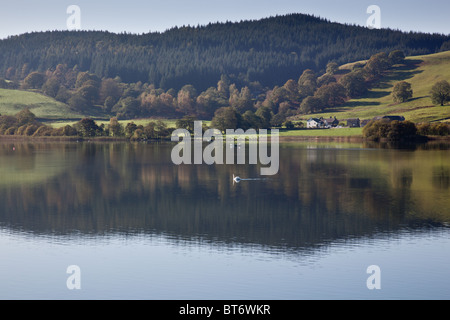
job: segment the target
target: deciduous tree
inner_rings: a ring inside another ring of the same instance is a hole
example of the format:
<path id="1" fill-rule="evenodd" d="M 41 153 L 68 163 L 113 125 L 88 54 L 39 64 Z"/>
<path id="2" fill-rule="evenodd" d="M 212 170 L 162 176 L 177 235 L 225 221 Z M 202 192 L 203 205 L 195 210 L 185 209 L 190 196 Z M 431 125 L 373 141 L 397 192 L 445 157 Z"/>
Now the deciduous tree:
<path id="1" fill-rule="evenodd" d="M 431 90 L 431 97 L 434 104 L 439 104 L 443 107 L 445 103 L 450 101 L 450 86 L 449 82 L 445 80 L 441 80 L 441 81 L 436 82 L 433 86 Z"/>
<path id="2" fill-rule="evenodd" d="M 330 75 L 332 75 L 336 74 L 339 69 L 339 65 L 335 62 L 329 62 L 327 65 L 326 69 L 326 73 Z"/>
<path id="3" fill-rule="evenodd" d="M 45 75 L 41 73 L 37 72 L 31 72 L 24 80 L 24 84 L 26 88 L 38 89 L 42 88 L 43 85 L 45 81 Z"/>
<path id="4" fill-rule="evenodd" d="M 89 118 L 84 118 L 75 124 L 74 126 L 82 137 L 94 137 L 101 134 L 101 128 L 97 125 L 93 119 Z"/>
<path id="5" fill-rule="evenodd" d="M 403 63 L 405 59 L 405 55 L 403 51 L 399 50 L 396 50 L 389 53 L 388 59 L 391 65 L 401 64 Z"/>
<path id="6" fill-rule="evenodd" d="M 220 130 L 224 132 L 228 129 L 238 129 L 241 125 L 242 121 L 241 116 L 233 107 L 222 107 L 216 111 L 211 123 L 211 127 Z"/>
<path id="7" fill-rule="evenodd" d="M 392 94 L 394 102 L 405 102 L 412 98 L 413 94 L 413 91 L 411 87 L 411 84 L 405 81 L 400 81 L 402 82 L 397 82 L 394 86 Z"/>
<path id="8" fill-rule="evenodd" d="M 337 83 L 332 83 L 327 85 L 320 87 L 315 94 L 315 98 L 316 97 L 320 99 L 324 107 L 334 107 L 342 104 L 345 102 L 346 94 L 345 88 L 341 84 Z"/>
<path id="9" fill-rule="evenodd" d="M 367 91 L 367 87 L 364 76 L 363 76 L 362 72 L 355 71 L 347 74 L 342 77 L 339 82 L 345 89 L 345 90 L 347 97 L 351 98 L 355 98 L 360 97 L 366 93 Z"/>
<path id="10" fill-rule="evenodd" d="M 305 98 L 301 104 L 300 106 L 300 110 L 299 111 L 304 114 L 314 113 L 322 110 L 323 109 L 323 105 L 322 100 L 317 97 L 313 96 L 308 96 L 310 97 Z"/>

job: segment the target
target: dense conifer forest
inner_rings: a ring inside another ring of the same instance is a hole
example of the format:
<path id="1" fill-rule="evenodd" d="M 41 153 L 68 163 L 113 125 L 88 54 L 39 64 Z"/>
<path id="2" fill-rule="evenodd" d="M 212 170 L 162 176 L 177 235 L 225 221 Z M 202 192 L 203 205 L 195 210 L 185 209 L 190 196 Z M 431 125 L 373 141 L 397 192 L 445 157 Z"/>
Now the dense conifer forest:
<path id="1" fill-rule="evenodd" d="M 257 81 L 263 86 L 271 87 L 284 84 L 288 79 L 297 78 L 307 68 L 321 73 L 331 60 L 340 64 L 365 59 L 378 52 L 388 52 L 401 49 L 406 55 L 427 54 L 450 49 L 450 37 L 436 34 L 408 33 L 388 29 L 372 30 L 360 26 L 340 24 L 309 15 L 292 14 L 251 21 L 217 23 L 194 27 L 190 26 L 175 27 L 162 33 L 135 34 L 118 34 L 96 31 L 60 31 L 31 33 L 13 37 L 0 41 L 0 77 L 21 78 L 25 67 L 27 75 L 30 71 L 44 71 L 62 64 L 95 74 L 101 78 L 113 78 L 118 76 L 126 83 L 142 82 L 152 84 L 157 88 L 178 90 L 187 84 L 193 85 L 199 92 L 216 85 L 222 75 L 227 75 L 238 87 Z"/>

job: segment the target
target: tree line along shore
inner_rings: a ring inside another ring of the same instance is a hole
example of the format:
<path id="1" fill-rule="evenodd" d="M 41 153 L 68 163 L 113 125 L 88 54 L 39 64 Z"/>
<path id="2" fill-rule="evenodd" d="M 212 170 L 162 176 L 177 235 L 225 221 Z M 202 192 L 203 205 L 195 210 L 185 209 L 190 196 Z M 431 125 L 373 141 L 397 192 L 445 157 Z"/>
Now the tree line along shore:
<path id="1" fill-rule="evenodd" d="M 123 140 L 137 141 L 158 140 L 170 140 L 173 131 L 177 129 L 185 129 L 192 133 L 194 132 L 194 123 L 196 119 L 192 117 L 185 117 L 174 122 L 174 126 L 169 126 L 164 120 L 150 120 L 145 124 L 136 124 L 132 121 L 125 123 L 119 122 L 117 118 L 111 118 L 108 124 L 103 123 L 99 124 L 93 119 L 85 118 L 71 125 L 67 124 L 57 128 L 43 123 L 37 120 L 35 115 L 28 109 L 24 109 L 13 116 L 0 116 L 0 133 L 1 139 L 12 138 L 33 138 L 65 140 L 93 139 L 106 141 Z M 363 139 L 377 141 L 383 140 L 396 141 L 417 141 L 432 137 L 450 138 L 450 123 L 422 123 L 418 124 L 408 121 L 390 121 L 382 119 L 370 121 L 362 130 L 361 134 L 346 136 L 347 139 Z M 278 127 L 282 132 L 282 138 L 299 139 L 312 138 L 319 139 L 342 138 L 346 137 L 339 134 L 339 129 L 324 129 L 328 131 L 320 136 L 316 135 L 314 130 L 303 129 L 303 125 L 296 125 L 291 122 L 282 127 Z M 236 113 L 230 112 L 214 118 L 210 123 L 203 123 L 203 132 L 210 128 L 214 128 L 224 132 L 228 129 L 256 129 L 243 118 L 236 119 Z M 276 128 L 269 125 L 267 129 Z"/>

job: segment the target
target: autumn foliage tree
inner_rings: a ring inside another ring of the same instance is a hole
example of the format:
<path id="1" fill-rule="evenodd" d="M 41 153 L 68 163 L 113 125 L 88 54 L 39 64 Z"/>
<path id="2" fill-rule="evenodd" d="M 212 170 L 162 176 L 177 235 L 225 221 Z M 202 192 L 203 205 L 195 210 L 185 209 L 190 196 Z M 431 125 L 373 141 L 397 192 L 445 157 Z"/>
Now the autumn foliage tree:
<path id="1" fill-rule="evenodd" d="M 355 98 L 363 96 L 368 90 L 363 73 L 359 71 L 354 71 L 345 75 L 340 79 L 339 83 L 344 87 L 347 97 L 351 98 Z"/>
<path id="2" fill-rule="evenodd" d="M 370 79 L 375 79 L 379 77 L 389 68 L 391 64 L 390 63 L 389 57 L 385 52 L 382 52 L 375 54 L 369 59 L 364 68 L 365 71 L 369 78 Z"/>
<path id="3" fill-rule="evenodd" d="M 24 84 L 25 88 L 38 89 L 42 88 L 43 85 L 45 81 L 45 75 L 41 73 L 37 72 L 31 72 L 24 80 Z"/>
<path id="4" fill-rule="evenodd" d="M 319 111 L 323 110 L 323 104 L 321 99 L 317 97 L 313 96 L 308 96 L 310 97 L 305 98 L 302 103 L 300 107 L 300 112 L 304 114 L 319 112 Z"/>
<path id="5" fill-rule="evenodd" d="M 319 98 L 324 107 L 330 108 L 335 107 L 341 105 L 345 102 L 346 97 L 346 93 L 345 89 L 341 84 L 337 83 L 331 83 L 320 87 L 316 92 L 314 97 Z"/>

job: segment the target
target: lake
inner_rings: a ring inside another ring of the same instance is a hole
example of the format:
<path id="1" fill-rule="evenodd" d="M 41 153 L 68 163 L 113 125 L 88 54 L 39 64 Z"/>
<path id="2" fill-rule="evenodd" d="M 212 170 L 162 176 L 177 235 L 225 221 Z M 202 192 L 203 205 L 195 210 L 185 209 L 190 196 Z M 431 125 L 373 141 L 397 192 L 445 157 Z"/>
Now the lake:
<path id="1" fill-rule="evenodd" d="M 383 145 L 305 142 L 280 144 L 280 169 L 277 175 L 260 177 L 260 165 L 174 165 L 171 160 L 172 143 L 55 143 L 1 142 L 0 150 L 0 299 L 141 299 L 196 300 L 207 299 L 242 300 L 365 299 L 450 299 L 450 146 L 445 144 L 420 145 L 401 149 Z M 254 180 L 232 183 L 233 174 Z M 368 280 L 381 286 L 369 290 Z M 377 273 L 368 272 L 369 266 L 378 266 Z M 76 271 L 68 270 L 69 266 L 76 266 Z"/>

